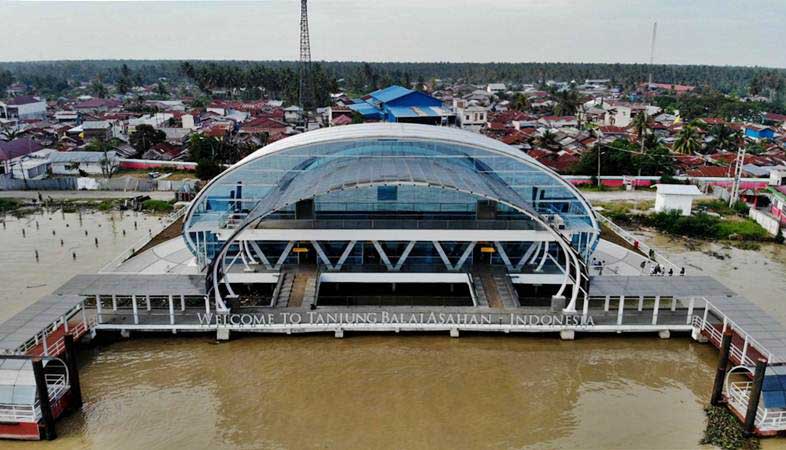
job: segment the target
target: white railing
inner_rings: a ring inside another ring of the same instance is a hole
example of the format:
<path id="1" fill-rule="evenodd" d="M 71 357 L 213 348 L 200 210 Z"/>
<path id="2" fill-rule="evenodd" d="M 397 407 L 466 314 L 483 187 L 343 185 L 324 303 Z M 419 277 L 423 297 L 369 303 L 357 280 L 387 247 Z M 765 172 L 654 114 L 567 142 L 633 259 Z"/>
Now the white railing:
<path id="1" fill-rule="evenodd" d="M 58 319 L 58 321 L 54 322 L 19 346 L 14 353 L 19 354 L 26 354 L 31 350 L 47 339 L 49 334 L 64 326 L 62 320 Z M 72 334 L 75 338 L 79 338 L 88 331 L 95 325 L 95 318 L 91 317 L 85 322 L 81 321 L 76 324 L 69 324 L 68 333 Z M 43 345 L 41 352 L 33 356 L 50 356 L 58 354 L 65 350 L 64 338 L 60 337 L 54 342 Z M 66 322 L 80 312 L 82 308 L 76 308 L 67 314 L 65 320 Z"/>
<path id="2" fill-rule="evenodd" d="M 762 431 L 778 431 L 786 429 L 786 410 L 774 410 L 763 407 L 760 401 L 756 414 L 756 427 Z M 742 416 L 746 414 L 753 382 L 735 382 L 728 385 L 727 395 L 727 399 L 732 407 Z"/>
<path id="3" fill-rule="evenodd" d="M 780 361 L 774 361 L 772 353 L 766 347 L 753 337 L 746 332 L 743 327 L 738 325 L 704 297 L 700 297 L 705 303 L 705 308 L 708 312 L 702 317 L 694 315 L 692 321 L 693 326 L 706 333 L 720 344 L 725 330 L 732 329 L 743 341 L 743 348 L 739 347 L 732 342 L 730 349 L 730 356 L 737 358 L 741 365 L 749 366 L 751 367 L 756 365 L 756 361 L 749 355 L 749 351 L 752 347 L 771 363 L 775 363 Z M 710 311 L 722 321 L 722 326 L 719 330 L 705 318 Z"/>
<path id="4" fill-rule="evenodd" d="M 609 227 L 612 231 L 629 244 L 641 250 L 648 259 L 652 255 L 655 261 L 665 267 L 670 267 L 676 273 L 680 272 L 680 267 L 673 263 L 661 253 L 649 246 L 633 235 L 598 212 L 594 211 L 599 221 Z"/>
<path id="5" fill-rule="evenodd" d="M 7 422 L 12 423 L 16 422 L 35 423 L 39 421 L 42 416 L 40 406 L 40 401 L 36 400 L 34 404 L 24 404 L 0 403 L 0 422 Z M 69 388 L 64 375 L 50 374 L 46 374 L 45 377 L 49 394 L 50 404 L 59 400 Z"/>
<path id="6" fill-rule="evenodd" d="M 120 253 L 108 263 L 99 270 L 98 273 L 104 273 L 109 272 L 119 266 L 136 251 L 142 248 L 156 236 L 151 233 L 140 238 L 124 251 Z M 168 214 L 162 221 L 163 225 L 159 233 L 171 225 L 181 217 L 184 215 L 188 207 L 184 206 Z"/>

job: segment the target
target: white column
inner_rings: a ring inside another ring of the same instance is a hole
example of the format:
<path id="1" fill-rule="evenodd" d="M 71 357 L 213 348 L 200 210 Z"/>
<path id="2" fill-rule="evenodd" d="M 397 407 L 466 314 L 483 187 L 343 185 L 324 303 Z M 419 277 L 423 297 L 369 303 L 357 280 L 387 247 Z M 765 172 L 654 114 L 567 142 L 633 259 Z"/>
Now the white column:
<path id="1" fill-rule="evenodd" d="M 181 311 L 185 311 L 186 307 L 185 301 L 185 297 L 182 293 L 180 296 L 180 301 Z"/>
<path id="2" fill-rule="evenodd" d="M 116 294 L 112 294 L 111 299 L 112 297 L 112 307 L 113 311 L 117 312 L 117 301 Z"/>
<path id="3" fill-rule="evenodd" d="M 138 324 L 139 323 L 138 312 L 138 307 L 137 302 L 136 295 L 132 295 L 132 308 L 133 314 L 134 324 Z"/>
<path id="4" fill-rule="evenodd" d="M 655 302 L 653 311 L 652 320 L 652 325 L 657 325 L 658 312 L 659 308 L 660 300 L 660 296 L 656 296 L 655 298 Z"/>
<path id="5" fill-rule="evenodd" d="M 695 304 L 695 299 L 694 297 L 690 297 L 688 309 L 686 323 L 691 325 L 692 321 L 692 316 Z"/>
<path id="6" fill-rule="evenodd" d="M 65 334 L 66 333 L 68 333 L 69 329 L 68 320 L 65 314 L 62 317 L 63 325 Z"/>
<path id="7" fill-rule="evenodd" d="M 84 324 L 85 328 L 86 331 L 87 329 L 87 325 L 88 325 L 85 308 L 84 303 L 84 301 L 83 300 L 80 304 L 80 306 L 82 322 Z"/>
<path id="8" fill-rule="evenodd" d="M 671 311 L 673 312 L 676 311 L 677 299 L 676 297 L 672 297 L 671 307 Z"/>
<path id="9" fill-rule="evenodd" d="M 705 297 L 705 303 L 703 316 L 702 321 L 702 330 L 706 325 L 709 309 L 709 303 Z"/>
<path id="10" fill-rule="evenodd" d="M 147 311 L 151 311 L 151 306 L 150 297 L 149 295 L 145 295 L 146 309 Z"/>
<path id="11" fill-rule="evenodd" d="M 211 313 L 210 312 L 210 308 L 209 297 L 207 296 L 205 296 L 205 309 L 207 314 Z"/>
<path id="12" fill-rule="evenodd" d="M 585 296 L 583 302 L 582 312 L 582 316 L 586 321 L 588 314 L 589 300 L 589 296 Z"/>
<path id="13" fill-rule="evenodd" d="M 610 296 L 606 295 L 608 296 L 605 296 L 604 305 L 604 311 L 608 312 L 610 307 Z"/>
<path id="14" fill-rule="evenodd" d="M 97 323 L 102 323 L 102 311 L 101 300 L 100 295 L 96 295 L 96 305 L 97 319 Z"/>
<path id="15" fill-rule="evenodd" d="M 171 294 L 169 295 L 168 296 L 168 301 L 170 320 L 170 324 L 173 325 L 175 324 L 174 310 L 173 295 Z"/>
<path id="16" fill-rule="evenodd" d="M 618 312 L 617 315 L 617 325 L 621 325 L 623 320 L 624 304 L 625 298 L 626 297 L 621 295 L 619 298 Z"/>
<path id="17" fill-rule="evenodd" d="M 746 333 L 745 337 L 742 350 L 741 357 L 741 364 L 745 365 L 745 359 L 748 347 L 749 342 L 748 340 L 748 336 Z"/>
<path id="18" fill-rule="evenodd" d="M 643 310 L 644 300 L 644 296 L 639 296 L 638 305 L 638 311 L 642 311 Z"/>
<path id="19" fill-rule="evenodd" d="M 43 334 L 43 348 L 44 356 L 49 356 L 48 341 L 47 336 L 46 329 L 44 329 Z"/>

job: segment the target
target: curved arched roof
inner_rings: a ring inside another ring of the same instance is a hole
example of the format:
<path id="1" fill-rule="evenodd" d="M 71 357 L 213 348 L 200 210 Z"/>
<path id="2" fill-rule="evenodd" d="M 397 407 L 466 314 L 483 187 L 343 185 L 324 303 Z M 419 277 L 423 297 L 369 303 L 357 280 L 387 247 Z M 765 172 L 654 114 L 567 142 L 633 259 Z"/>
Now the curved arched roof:
<path id="1" fill-rule="evenodd" d="M 302 147 L 309 147 L 340 142 L 351 142 L 365 140 L 425 141 L 465 147 L 473 147 L 509 157 L 541 171 L 567 190 L 580 202 L 591 222 L 591 226 L 597 230 L 598 226 L 590 205 L 576 188 L 553 171 L 519 150 L 503 143 L 480 134 L 450 127 L 442 127 L 427 125 L 396 123 L 374 123 L 325 128 L 292 136 L 263 147 L 240 161 L 215 178 L 199 193 L 190 206 L 186 216 L 187 225 L 197 205 L 210 192 L 212 187 L 220 183 L 223 178 L 259 159 Z"/>

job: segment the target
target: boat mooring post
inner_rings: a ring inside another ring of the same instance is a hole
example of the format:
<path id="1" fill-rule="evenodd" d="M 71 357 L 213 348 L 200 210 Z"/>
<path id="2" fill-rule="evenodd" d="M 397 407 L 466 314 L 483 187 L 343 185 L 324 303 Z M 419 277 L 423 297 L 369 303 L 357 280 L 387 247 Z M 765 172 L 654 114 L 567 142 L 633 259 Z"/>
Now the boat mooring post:
<path id="1" fill-rule="evenodd" d="M 720 350 L 720 355 L 714 382 L 711 399 L 711 403 L 714 407 L 720 405 L 722 401 L 722 391 L 726 375 L 732 338 L 732 330 L 728 329 L 723 333 Z"/>
<path id="2" fill-rule="evenodd" d="M 754 431 L 756 416 L 760 399 L 767 363 L 766 359 L 759 358 L 756 363 L 752 388 L 749 394 L 749 397 L 743 433 L 748 437 L 752 436 Z"/>
<path id="3" fill-rule="evenodd" d="M 42 360 L 40 359 L 32 359 L 32 365 L 36 387 L 39 399 L 39 404 L 44 424 L 43 438 L 47 440 L 54 440 L 56 437 L 55 424 L 52 412 L 48 389 L 46 382 Z"/>
<path id="4" fill-rule="evenodd" d="M 76 348 L 73 337 L 71 334 L 64 335 L 65 357 L 67 368 L 69 374 L 70 388 L 74 401 L 75 410 L 81 408 L 83 404 L 81 389 L 77 363 Z"/>

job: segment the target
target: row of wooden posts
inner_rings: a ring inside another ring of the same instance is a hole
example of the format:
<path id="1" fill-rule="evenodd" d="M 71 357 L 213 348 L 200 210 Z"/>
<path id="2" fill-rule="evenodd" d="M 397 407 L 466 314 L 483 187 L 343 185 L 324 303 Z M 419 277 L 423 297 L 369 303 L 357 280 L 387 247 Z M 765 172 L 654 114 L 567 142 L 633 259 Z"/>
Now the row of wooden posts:
<path id="1" fill-rule="evenodd" d="M 763 358 L 758 358 L 755 367 L 752 387 L 749 396 L 746 414 L 744 420 L 744 434 L 749 437 L 754 435 L 756 415 L 760 400 L 767 364 L 767 360 Z M 711 399 L 712 406 L 718 406 L 724 403 L 722 391 L 727 374 L 728 365 L 730 357 L 733 330 L 727 329 L 722 336 L 719 360 L 715 377 Z"/>
<path id="2" fill-rule="evenodd" d="M 52 440 L 56 438 L 55 420 L 50 401 L 48 387 L 46 381 L 43 363 L 44 359 L 55 359 L 52 357 L 33 357 L 32 364 L 36 387 L 39 400 L 43 423 L 42 438 L 48 440 Z M 64 351 L 63 358 L 68 376 L 73 409 L 78 410 L 83 405 L 82 396 L 77 363 L 76 348 L 72 334 L 67 334 L 63 336 L 64 342 Z"/>

